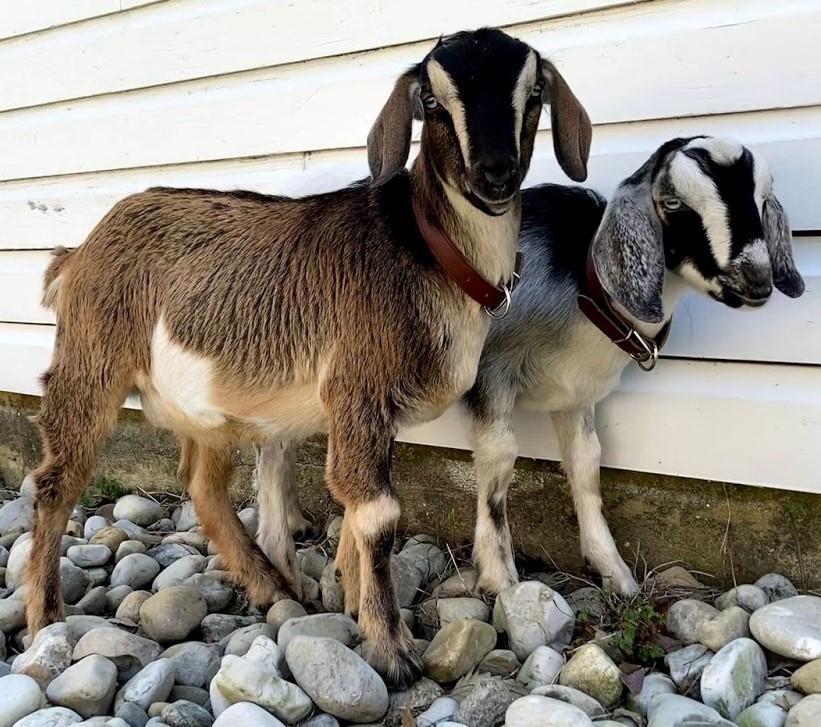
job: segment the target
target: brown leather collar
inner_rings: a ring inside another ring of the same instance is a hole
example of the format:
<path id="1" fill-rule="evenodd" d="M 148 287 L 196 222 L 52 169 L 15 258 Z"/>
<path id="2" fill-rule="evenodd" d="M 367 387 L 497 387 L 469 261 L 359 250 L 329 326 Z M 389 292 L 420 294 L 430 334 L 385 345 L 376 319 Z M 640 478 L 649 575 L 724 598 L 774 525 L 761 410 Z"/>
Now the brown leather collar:
<path id="1" fill-rule="evenodd" d="M 517 252 L 513 280 L 509 283 L 502 283 L 497 286 L 490 282 L 476 270 L 448 236 L 439 227 L 428 221 L 415 197 L 412 203 L 417 226 L 430 251 L 449 277 L 471 298 L 482 306 L 488 315 L 495 318 L 505 317 L 510 307 L 512 293 L 519 279 L 522 259 L 521 253 Z"/>
<path id="2" fill-rule="evenodd" d="M 659 351 L 667 340 L 672 319 L 668 320 L 655 337 L 647 336 L 638 332 L 632 324 L 614 308 L 612 297 L 605 290 L 598 275 L 592 253 L 592 243 L 587 257 L 586 276 L 586 290 L 578 295 L 578 305 L 583 314 L 618 347 L 636 361 L 640 368 L 646 371 L 653 370 L 657 361 Z"/>

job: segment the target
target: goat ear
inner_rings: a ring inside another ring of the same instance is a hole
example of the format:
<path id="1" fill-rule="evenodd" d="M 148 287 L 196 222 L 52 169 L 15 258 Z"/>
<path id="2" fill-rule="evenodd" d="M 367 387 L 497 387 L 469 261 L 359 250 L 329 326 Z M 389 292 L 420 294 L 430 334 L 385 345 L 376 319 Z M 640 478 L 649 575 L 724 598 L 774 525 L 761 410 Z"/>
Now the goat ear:
<path id="1" fill-rule="evenodd" d="M 391 94 L 369 132 L 367 143 L 369 166 L 373 180 L 389 175 L 404 166 L 409 156 L 412 125 L 412 121 L 417 111 L 418 77 L 418 67 L 414 66 L 398 78 Z"/>
<path id="2" fill-rule="evenodd" d="M 789 297 L 796 298 L 803 294 L 805 287 L 803 279 L 795 265 L 792 247 L 792 234 L 786 214 L 780 202 L 771 192 L 764 200 L 763 206 L 762 223 L 773 272 L 773 281 L 776 288 Z"/>
<path id="3" fill-rule="evenodd" d="M 593 256 L 597 272 L 606 291 L 633 317 L 646 322 L 659 322 L 663 320 L 662 296 L 665 268 L 661 223 L 654 208 L 651 192 L 650 171 L 638 179 L 632 177 L 621 184 L 608 204 L 593 243 Z"/>
<path id="4" fill-rule="evenodd" d="M 541 68 L 546 80 L 543 102 L 550 105 L 552 134 L 557 160 L 566 174 L 575 181 L 584 181 L 587 177 L 587 169 L 592 131 L 591 124 L 587 113 L 562 76 L 550 61 L 542 60 Z"/>

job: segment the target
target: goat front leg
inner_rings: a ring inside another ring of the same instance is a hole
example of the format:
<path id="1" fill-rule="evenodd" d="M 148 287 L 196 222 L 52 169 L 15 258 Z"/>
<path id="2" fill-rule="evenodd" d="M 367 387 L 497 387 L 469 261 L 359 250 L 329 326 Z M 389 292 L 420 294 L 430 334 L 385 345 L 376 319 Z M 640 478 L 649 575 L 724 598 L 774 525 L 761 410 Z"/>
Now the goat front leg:
<path id="1" fill-rule="evenodd" d="M 270 561 L 285 578 L 297 598 L 301 600 L 302 594 L 301 576 L 293 536 L 294 528 L 302 529 L 306 522 L 300 510 L 296 490 L 296 460 L 297 442 L 281 442 L 275 441 L 256 448 L 256 467 L 254 481 L 260 511 L 257 542 Z"/>
<path id="2" fill-rule="evenodd" d="M 497 594 L 518 582 L 507 515 L 507 490 L 512 479 L 517 452 L 517 445 L 508 417 L 474 422 L 474 466 L 477 484 L 477 518 L 473 556 L 480 573 L 477 585 L 480 591 L 489 594 Z"/>
<path id="3" fill-rule="evenodd" d="M 392 579 L 391 561 L 396 529 L 400 514 L 400 505 L 390 482 L 390 455 L 392 431 L 386 412 L 388 407 L 370 403 L 363 405 L 357 400 L 331 403 L 327 477 L 331 492 L 345 507 L 341 561 L 338 553 L 337 565 L 342 572 L 347 610 L 353 610 L 349 590 L 358 586 L 359 596 L 358 616 L 360 629 L 371 647 L 371 663 L 392 687 L 404 689 L 421 677 L 421 662 L 409 633 L 402 622 Z M 357 563 L 350 551 L 355 544 L 358 555 L 359 574 L 358 585 L 349 570 Z"/>
<path id="4" fill-rule="evenodd" d="M 621 558 L 603 513 L 600 484 L 600 466 L 601 446 L 595 430 L 594 408 L 588 408 L 570 411 L 552 412 L 552 419 L 559 443 L 562 460 L 570 484 L 580 531 L 581 550 L 584 557 L 614 590 L 623 595 L 630 595 L 638 592 L 638 587 L 630 569 Z"/>

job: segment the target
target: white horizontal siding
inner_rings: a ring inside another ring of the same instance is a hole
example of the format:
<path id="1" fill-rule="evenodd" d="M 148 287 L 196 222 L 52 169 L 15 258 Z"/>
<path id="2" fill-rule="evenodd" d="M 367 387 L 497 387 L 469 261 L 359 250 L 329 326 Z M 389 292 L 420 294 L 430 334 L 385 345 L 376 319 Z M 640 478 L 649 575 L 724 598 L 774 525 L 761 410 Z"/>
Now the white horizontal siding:
<path id="1" fill-rule="evenodd" d="M 38 394 L 38 377 L 48 364 L 54 333 L 51 313 L 40 308 L 41 277 L 51 247 L 78 245 L 116 199 L 152 185 L 255 189 L 262 192 L 299 194 L 332 189 L 368 174 L 362 142 L 397 73 L 423 56 L 439 33 L 486 24 L 503 25 L 554 59 L 590 112 L 595 125 L 589 183 L 606 194 L 662 142 L 674 136 L 703 133 L 737 137 L 767 157 L 797 237 L 796 255 L 809 289 L 800 301 L 777 295 L 763 310 L 743 313 L 693 295 L 678 312 L 664 360 L 650 376 L 632 369 L 599 414 L 606 464 L 617 467 L 817 491 L 821 429 L 821 235 L 821 145 L 821 67 L 813 63 L 821 30 L 821 6 L 814 0 L 557 0 L 553 2 L 467 0 L 390 3 L 367 0 L 272 3 L 261 0 L 72 0 L 38 0 L 0 13 L 0 372 L 0 390 Z M 523 455 L 557 456 L 547 417 L 522 412 L 515 423 Z M 464 448 L 464 431 L 456 408 L 437 421 L 403 435 L 407 440 Z M 545 115 L 528 184 L 564 179 L 553 159 Z"/>

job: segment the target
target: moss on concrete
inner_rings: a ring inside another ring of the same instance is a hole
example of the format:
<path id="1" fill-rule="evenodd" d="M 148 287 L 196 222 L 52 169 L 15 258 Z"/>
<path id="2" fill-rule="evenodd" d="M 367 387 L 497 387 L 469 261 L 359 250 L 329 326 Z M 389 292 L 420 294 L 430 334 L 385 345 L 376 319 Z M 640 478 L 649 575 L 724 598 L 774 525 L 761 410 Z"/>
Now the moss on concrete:
<path id="1" fill-rule="evenodd" d="M 786 574 L 801 588 L 821 587 L 821 496 L 770 489 L 606 469 L 602 473 L 604 508 L 618 544 L 627 561 L 637 558 L 651 566 L 674 561 L 715 576 L 717 586 L 751 580 L 770 570 Z M 436 533 L 452 545 L 467 547 L 472 539 L 475 511 L 475 493 L 469 452 L 400 444 L 395 447 L 394 478 L 403 503 L 403 529 Z M 510 493 L 509 511 L 515 545 L 520 554 L 571 570 L 583 568 L 578 549 L 578 532 L 568 485 L 556 463 L 519 459 Z M 180 490 L 175 475 L 179 450 L 172 434 L 147 425 L 139 412 L 123 411 L 116 430 L 102 448 L 97 472 L 131 488 L 139 487 L 149 491 Z M 16 486 L 39 459 L 39 440 L 28 418 L 39 404 L 36 398 L 0 393 L 0 486 Z M 319 520 L 336 509 L 323 484 L 325 440 L 319 436 L 306 442 L 298 456 L 301 498 L 307 511 Z M 238 449 L 233 487 L 235 498 L 248 498 L 254 460 L 249 449 Z"/>

